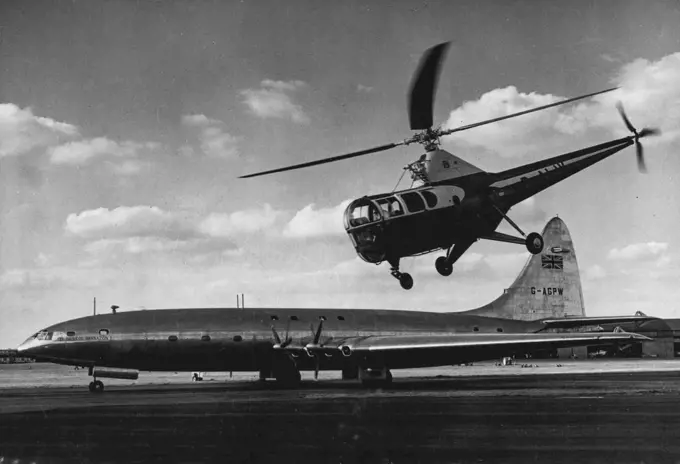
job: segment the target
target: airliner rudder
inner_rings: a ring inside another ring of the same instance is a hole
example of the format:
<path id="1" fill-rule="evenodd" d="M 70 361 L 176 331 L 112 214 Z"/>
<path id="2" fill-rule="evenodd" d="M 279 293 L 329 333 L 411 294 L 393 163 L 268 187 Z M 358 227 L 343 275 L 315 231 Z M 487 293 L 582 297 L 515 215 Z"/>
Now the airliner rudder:
<path id="1" fill-rule="evenodd" d="M 343 379 L 357 379 L 367 386 L 388 384 L 392 378 L 391 369 L 444 366 L 578 346 L 610 345 L 616 342 L 638 342 L 650 339 L 639 334 L 623 332 L 558 332 L 550 329 L 590 326 L 603 322 L 612 323 L 656 319 L 645 315 L 598 318 L 586 318 L 573 243 L 562 220 L 554 217 L 543 230 L 546 249 L 542 254 L 531 257 L 514 283 L 496 300 L 476 310 L 453 313 L 393 310 L 308 308 L 194 308 L 130 311 L 84 317 L 55 324 L 32 335 L 17 350 L 24 355 L 55 363 L 87 367 L 91 376 L 90 391 L 101 392 L 104 388 L 101 378 L 137 379 L 140 371 L 258 371 L 261 380 L 272 378 L 285 387 L 299 386 L 302 371 L 313 371 L 316 378 L 320 370 L 341 371 Z"/>

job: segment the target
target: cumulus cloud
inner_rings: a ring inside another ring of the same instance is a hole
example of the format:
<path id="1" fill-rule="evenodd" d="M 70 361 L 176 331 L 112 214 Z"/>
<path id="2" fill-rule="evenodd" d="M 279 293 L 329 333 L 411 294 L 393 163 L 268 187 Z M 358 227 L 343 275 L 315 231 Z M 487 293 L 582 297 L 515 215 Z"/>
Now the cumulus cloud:
<path id="1" fill-rule="evenodd" d="M 92 210 L 87 210 L 77 214 L 73 213 L 66 218 L 65 229 L 70 233 L 83 238 L 120 238 L 146 236 L 156 236 L 177 238 L 193 234 L 191 222 L 184 219 L 175 213 L 165 211 L 155 206 L 122 206 L 110 210 L 106 208 L 100 208 Z"/>
<path id="2" fill-rule="evenodd" d="M 149 164 L 138 160 L 125 160 L 119 163 L 111 163 L 112 168 L 114 172 L 118 174 L 125 175 L 133 175 L 139 173 L 150 166 Z"/>
<path id="3" fill-rule="evenodd" d="M 612 82 L 621 88 L 612 92 L 594 97 L 577 103 L 526 115 L 454 134 L 445 138 L 447 143 L 454 143 L 495 153 L 505 157 L 525 156 L 573 145 L 574 136 L 578 136 L 581 145 L 603 141 L 602 129 L 619 136 L 628 133 L 615 108 L 616 101 L 622 101 L 631 120 L 640 128 L 644 126 L 659 127 L 663 133 L 662 137 L 645 141 L 650 145 L 678 139 L 680 135 L 680 88 L 677 84 L 680 79 L 680 53 L 675 53 L 654 61 L 640 59 L 623 66 Z M 567 98 L 550 94 L 528 93 L 522 92 L 513 86 L 488 91 L 478 100 L 466 102 L 451 112 L 443 127 L 450 128 L 498 117 L 555 102 Z"/>
<path id="4" fill-rule="evenodd" d="M 646 243 L 637 243 L 629 245 L 621 249 L 615 248 L 609 251 L 608 256 L 609 259 L 618 260 L 635 261 L 640 260 L 648 260 L 657 258 L 663 254 L 668 248 L 668 243 L 652 242 L 648 242 Z"/>
<path id="5" fill-rule="evenodd" d="M 221 124 L 222 122 L 218 120 L 209 118 L 203 114 L 188 114 L 182 116 L 182 124 L 192 127 L 209 125 L 214 124 Z"/>
<path id="6" fill-rule="evenodd" d="M 208 155 L 216 157 L 232 158 L 238 156 L 238 150 L 237 146 L 241 139 L 226 132 L 224 132 L 220 127 L 208 127 L 203 129 L 200 137 L 201 143 L 201 149 Z"/>
<path id="7" fill-rule="evenodd" d="M 242 91 L 241 94 L 244 98 L 244 102 L 253 113 L 262 118 L 270 118 L 289 119 L 296 123 L 307 124 L 310 122 L 310 118 L 304 111 L 301 106 L 294 101 L 293 94 L 300 89 L 307 85 L 303 82 L 298 80 L 290 81 L 275 81 L 266 79 L 262 81 L 260 89 L 247 89 Z"/>
<path id="8" fill-rule="evenodd" d="M 62 139 L 79 135 L 76 126 L 49 118 L 34 115 L 31 108 L 21 108 L 11 103 L 2 103 L 0 107 L 0 157 L 21 155 L 39 147 L 45 147 L 59 143 Z"/>
<path id="9" fill-rule="evenodd" d="M 188 242 L 184 240 L 173 240 L 165 237 L 147 236 L 135 236 L 122 239 L 106 239 L 98 240 L 88 243 L 84 248 L 87 253 L 98 254 L 114 251 L 122 251 L 132 254 L 137 254 L 149 252 L 163 252 L 174 251 L 186 247 Z"/>
<path id="10" fill-rule="evenodd" d="M 96 137 L 98 138 L 89 139 L 67 143 L 50 149 L 49 152 L 51 162 L 55 164 L 68 164 L 73 165 L 86 163 L 95 158 L 105 156 L 124 158 L 136 157 L 140 151 L 144 149 L 151 150 L 159 148 L 159 144 L 151 142 L 145 143 L 140 143 L 129 141 L 117 142 L 106 137 Z"/>
<path id="11" fill-rule="evenodd" d="M 34 269 L 23 268 L 17 269 L 11 269 L 0 275 L 0 288 L 4 288 L 28 291 L 36 291 L 41 292 L 52 288 L 63 287 L 73 287 L 77 288 L 88 287 L 96 287 L 102 285 L 105 281 L 111 277 L 111 273 L 106 271 L 100 270 L 94 272 L 90 269 L 83 269 L 71 267 L 59 266 L 53 266 Z"/>
<path id="12" fill-rule="evenodd" d="M 602 267 L 598 265 L 592 265 L 585 271 L 584 276 L 585 280 L 589 281 L 594 280 L 604 279 L 607 275 L 606 271 Z"/>
<path id="13" fill-rule="evenodd" d="M 282 213 L 272 208 L 270 204 L 266 204 L 260 209 L 253 209 L 238 211 L 231 213 L 212 213 L 202 221 L 199 226 L 200 231 L 212 237 L 226 237 L 239 234 L 247 234 L 266 230 L 272 228 Z"/>
<path id="14" fill-rule="evenodd" d="M 200 146 L 202 151 L 209 156 L 225 158 L 232 158 L 238 156 L 238 145 L 242 138 L 230 134 L 222 129 L 223 122 L 219 120 L 209 118 L 202 114 L 191 114 L 182 116 L 182 124 L 188 127 L 197 128 L 200 130 L 198 137 L 200 142 Z M 180 154 L 187 156 L 193 155 L 193 148 L 189 145 L 183 145 L 180 149 Z"/>
<path id="15" fill-rule="evenodd" d="M 315 205 L 311 204 L 298 211 L 285 227 L 283 231 L 284 236 L 292 238 L 308 238 L 339 235 L 344 234 L 343 217 L 344 212 L 351 200 L 346 200 L 334 207 L 315 209 Z"/>

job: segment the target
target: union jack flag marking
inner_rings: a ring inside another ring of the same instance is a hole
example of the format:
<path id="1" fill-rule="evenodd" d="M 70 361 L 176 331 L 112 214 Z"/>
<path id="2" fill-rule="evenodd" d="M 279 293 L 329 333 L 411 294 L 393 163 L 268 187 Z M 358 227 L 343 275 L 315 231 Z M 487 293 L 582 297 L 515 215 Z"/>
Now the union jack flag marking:
<path id="1" fill-rule="evenodd" d="M 541 264 L 542 264 L 542 268 L 546 269 L 550 269 L 563 270 L 563 256 L 557 255 L 548 254 L 546 255 L 542 255 L 542 259 Z"/>

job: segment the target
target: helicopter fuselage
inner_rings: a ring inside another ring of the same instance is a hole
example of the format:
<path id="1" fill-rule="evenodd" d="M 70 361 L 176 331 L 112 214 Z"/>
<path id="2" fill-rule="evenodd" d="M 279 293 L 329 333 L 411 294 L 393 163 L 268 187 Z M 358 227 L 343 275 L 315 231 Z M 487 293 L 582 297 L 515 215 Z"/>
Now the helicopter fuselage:
<path id="1" fill-rule="evenodd" d="M 427 153 L 426 171 L 418 173 L 423 184 L 415 188 L 389 193 L 365 196 L 350 203 L 344 213 L 344 226 L 358 255 L 366 262 L 377 264 L 387 260 L 399 276 L 398 263 L 401 258 L 429 253 L 440 249 L 449 250 L 447 258 L 448 265 L 453 264 L 471 244 L 480 239 L 498 240 L 514 243 L 526 243 L 522 239 L 495 232 L 501 221 L 506 218 L 514 228 L 522 232 L 506 215 L 512 206 L 633 144 L 634 137 L 629 136 L 497 173 L 490 173 L 478 170 L 468 174 L 445 178 L 439 165 L 453 166 L 458 158 L 442 150 Z M 460 253 L 451 253 L 451 248 L 461 244 Z M 534 250 L 540 253 L 541 245 Z"/>

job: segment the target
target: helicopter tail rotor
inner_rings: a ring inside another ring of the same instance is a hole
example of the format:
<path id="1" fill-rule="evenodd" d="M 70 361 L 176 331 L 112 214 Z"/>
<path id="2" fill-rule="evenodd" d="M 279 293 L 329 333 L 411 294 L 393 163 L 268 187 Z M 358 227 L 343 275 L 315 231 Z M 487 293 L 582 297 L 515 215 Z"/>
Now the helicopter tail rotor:
<path id="1" fill-rule="evenodd" d="M 633 134 L 636 147 L 636 156 L 638 167 L 638 169 L 642 174 L 647 172 L 644 156 L 644 150 L 642 145 L 639 140 L 644 137 L 658 135 L 661 133 L 659 129 L 653 128 L 644 128 L 638 132 L 636 128 L 632 124 L 628 118 L 621 102 L 617 102 L 616 106 L 628 130 Z"/>

